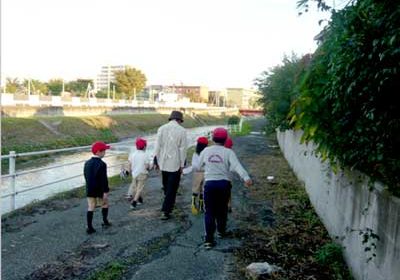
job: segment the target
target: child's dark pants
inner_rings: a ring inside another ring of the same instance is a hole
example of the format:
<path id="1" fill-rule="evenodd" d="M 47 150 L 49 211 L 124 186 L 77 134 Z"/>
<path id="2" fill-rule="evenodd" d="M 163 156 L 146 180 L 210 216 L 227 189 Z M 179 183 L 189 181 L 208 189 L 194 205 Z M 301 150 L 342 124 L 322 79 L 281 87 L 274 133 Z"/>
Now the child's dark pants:
<path id="1" fill-rule="evenodd" d="M 231 191 L 231 185 L 230 181 L 224 180 L 217 180 L 213 181 L 206 181 L 204 188 L 205 217 L 206 242 L 214 242 L 214 234 L 216 229 L 221 233 L 225 233 L 226 229 L 228 209 L 228 203 Z"/>

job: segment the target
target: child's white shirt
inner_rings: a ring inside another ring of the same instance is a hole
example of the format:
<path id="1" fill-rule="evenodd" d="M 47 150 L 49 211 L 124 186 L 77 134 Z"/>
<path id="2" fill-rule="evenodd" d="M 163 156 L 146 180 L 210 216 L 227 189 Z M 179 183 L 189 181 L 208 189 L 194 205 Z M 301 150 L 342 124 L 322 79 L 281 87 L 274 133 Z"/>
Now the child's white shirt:
<path id="1" fill-rule="evenodd" d="M 130 163 L 132 177 L 136 177 L 140 174 L 148 174 L 148 169 L 152 168 L 151 167 L 151 161 L 148 154 L 143 150 L 136 150 L 135 152 L 130 154 L 128 159 Z"/>
<path id="2" fill-rule="evenodd" d="M 205 171 L 203 170 L 205 169 L 201 168 L 200 163 L 200 157 L 196 152 L 194 153 L 193 153 L 192 157 L 192 161 L 191 163 L 193 171 L 198 172 Z"/>

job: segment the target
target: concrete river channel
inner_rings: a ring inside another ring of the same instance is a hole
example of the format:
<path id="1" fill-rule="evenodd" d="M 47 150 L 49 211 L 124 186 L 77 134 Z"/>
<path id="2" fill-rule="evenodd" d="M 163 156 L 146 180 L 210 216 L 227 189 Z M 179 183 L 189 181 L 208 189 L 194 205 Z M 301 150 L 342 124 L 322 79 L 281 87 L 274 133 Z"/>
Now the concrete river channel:
<path id="1" fill-rule="evenodd" d="M 15 203 L 15 208 L 17 209 L 35 201 L 42 200 L 55 194 L 76 188 L 84 185 L 83 170 L 84 161 L 91 157 L 90 149 L 85 150 L 75 151 L 77 152 L 60 153 L 52 155 L 43 162 L 43 160 L 33 160 L 29 163 L 29 167 L 17 168 L 16 173 L 45 167 L 58 166 L 53 168 L 30 173 L 28 172 L 17 176 L 15 182 L 15 189 L 17 193 Z M 107 155 L 104 159 L 108 166 L 108 176 L 113 176 L 119 174 L 121 169 L 121 164 L 127 164 L 128 154 L 134 151 L 134 138 L 122 141 L 114 144 L 111 149 L 107 151 Z M 191 146 L 195 145 L 196 139 L 200 136 L 205 136 L 217 126 L 205 126 L 202 127 L 187 129 L 188 144 Z M 147 140 L 148 144 L 147 149 L 149 156 L 153 155 L 155 143 L 156 133 L 142 136 Z M 2 179 L 1 186 L 1 195 L 12 193 L 10 176 Z M 1 213 L 3 214 L 11 211 L 11 196 L 1 198 Z M 50 184 L 45 186 L 20 193 L 18 193 L 34 186 L 44 185 L 42 184 Z M 75 178 L 60 182 L 56 182 L 68 177 L 72 177 L 77 176 Z M 59 165 L 65 165 L 60 167 Z"/>

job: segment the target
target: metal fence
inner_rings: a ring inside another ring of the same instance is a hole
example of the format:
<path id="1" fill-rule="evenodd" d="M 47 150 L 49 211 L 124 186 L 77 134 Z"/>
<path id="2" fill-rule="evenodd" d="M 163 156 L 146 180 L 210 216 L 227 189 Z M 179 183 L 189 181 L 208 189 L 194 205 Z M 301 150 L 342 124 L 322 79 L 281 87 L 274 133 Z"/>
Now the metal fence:
<path id="1" fill-rule="evenodd" d="M 54 184 L 83 176 L 83 174 L 76 175 L 72 176 L 67 176 L 63 178 L 53 181 L 44 183 L 20 190 L 16 189 L 16 181 L 18 176 L 40 172 L 46 170 L 54 169 L 75 164 L 83 163 L 87 160 L 72 161 L 67 163 L 38 168 L 17 172 L 16 167 L 17 158 L 32 156 L 53 154 L 67 152 L 73 152 L 85 150 L 89 150 L 91 146 L 80 146 L 82 147 L 67 148 L 34 152 L 20 153 L 16 153 L 15 151 L 11 151 L 8 155 L 1 156 L 1 160 L 8 160 L 9 166 L 9 171 L 7 175 L 1 175 L 1 181 L 7 178 L 10 178 L 10 190 L 8 193 L 1 195 L 1 199 L 11 197 L 10 201 L 11 205 L 10 204 L 11 211 L 15 210 L 16 200 L 16 196 L 19 194 Z M 120 143 L 114 143 L 110 144 L 114 147 L 117 147 L 119 145 L 125 145 L 134 141 L 128 141 Z M 114 157 L 119 156 L 122 154 L 109 154 L 104 157 Z M 125 163 L 120 163 L 116 164 L 108 167 L 111 168 L 121 166 Z"/>

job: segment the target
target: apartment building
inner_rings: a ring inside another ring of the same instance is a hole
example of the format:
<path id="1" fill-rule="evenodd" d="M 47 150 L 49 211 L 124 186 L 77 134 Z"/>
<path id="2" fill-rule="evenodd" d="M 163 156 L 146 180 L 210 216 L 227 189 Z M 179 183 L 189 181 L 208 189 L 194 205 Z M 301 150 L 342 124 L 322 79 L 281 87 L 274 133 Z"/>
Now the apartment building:
<path id="1" fill-rule="evenodd" d="M 103 90 L 108 89 L 109 83 L 115 83 L 115 77 L 114 73 L 117 71 L 125 70 L 126 65 L 109 65 L 107 66 L 102 66 L 101 69 L 100 74 L 97 75 L 96 84 L 95 86 L 96 90 Z"/>
<path id="2" fill-rule="evenodd" d="M 261 98 L 261 94 L 255 90 L 254 89 L 236 88 L 228 88 L 226 89 L 227 93 L 227 105 L 230 106 L 237 106 L 238 108 L 249 109 L 254 109 L 259 108 L 257 101 Z"/>

